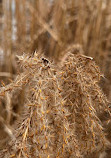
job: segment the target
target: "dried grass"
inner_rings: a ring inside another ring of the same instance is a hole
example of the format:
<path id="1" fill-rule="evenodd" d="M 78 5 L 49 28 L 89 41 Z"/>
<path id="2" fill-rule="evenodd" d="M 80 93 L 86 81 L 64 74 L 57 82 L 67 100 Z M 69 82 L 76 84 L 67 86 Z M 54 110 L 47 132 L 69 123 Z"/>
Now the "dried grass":
<path id="1" fill-rule="evenodd" d="M 88 158 L 101 156 L 105 155 L 111 157 L 106 152 L 110 153 L 110 148 L 105 151 L 106 140 L 105 135 L 111 143 L 110 130 L 110 116 L 107 111 L 111 104 L 106 100 L 111 98 L 111 38 L 111 1 L 109 0 L 105 1 L 101 0 L 96 1 L 88 0 L 84 2 L 80 0 L 57 0 L 50 3 L 48 1 L 40 0 L 3 0 L 0 4 L 0 56 L 0 81 L 1 85 L 0 94 L 1 98 L 0 103 L 0 149 L 4 148 L 10 138 L 16 140 L 16 149 L 20 148 L 19 154 L 24 154 L 23 145 L 26 145 L 27 151 L 29 155 L 32 154 L 33 149 L 28 145 L 32 144 L 32 148 L 38 147 L 35 154 L 40 150 L 40 155 L 47 157 L 51 154 L 59 155 L 69 157 L 78 157 L 84 154 Z M 43 128 L 40 134 L 39 140 L 43 139 L 42 144 L 33 144 L 33 139 L 36 139 L 36 134 L 30 138 L 30 133 L 34 133 L 32 129 L 39 131 L 42 125 L 46 124 L 46 121 L 48 121 L 47 125 L 52 127 L 52 132 L 61 143 L 55 141 L 55 139 L 51 138 L 52 144 L 50 145 L 50 149 L 45 150 L 39 149 L 45 141 L 48 146 L 51 139 L 45 140 L 43 132 L 47 132 L 48 128 Z M 43 123 L 38 116 L 35 120 L 35 116 L 41 107 L 35 107 L 36 104 L 31 104 L 28 109 L 25 105 L 29 105 L 29 102 L 36 102 L 39 97 L 37 98 L 38 91 L 37 87 L 40 87 L 37 82 L 42 79 L 41 86 L 47 85 L 47 89 L 42 90 L 42 94 L 44 98 L 48 95 L 50 99 L 40 101 L 44 107 L 45 114 L 43 116 L 42 111 L 39 111 L 44 121 Z M 50 69 L 47 65 L 47 61 L 44 66 L 44 60 L 41 60 L 43 51 L 50 61 Z M 16 128 L 16 123 L 19 118 L 21 118 L 20 125 L 22 130 L 13 131 L 13 127 Z M 19 57 L 20 63 L 20 67 L 17 64 L 16 54 L 20 55 L 27 51 L 27 55 Z M 24 133 L 29 129 L 30 129 L 26 136 L 21 136 L 20 132 Z M 101 71 L 92 60 L 92 56 L 100 67 Z M 37 128 L 34 126 L 36 121 L 41 122 Z M 13 151 L 9 154 L 18 154 L 15 149 L 10 149 Z M 31 54 L 36 51 L 41 53 L 37 56 Z M 56 124 L 61 125 L 61 129 L 55 127 L 54 120 Z M 63 130 L 65 125 L 69 128 L 67 132 Z M 61 99 L 63 102 L 63 110 L 60 105 Z M 55 107 L 55 98 L 57 101 L 57 107 Z M 72 138 L 70 139 L 67 138 L 67 133 Z M 24 142 L 18 141 L 24 137 Z M 15 133 L 20 136 L 18 140 Z M 50 126 L 50 118 L 53 123 Z M 16 77 L 17 72 L 21 74 Z M 13 10 L 12 7 L 12 2 L 14 2 Z M 46 70 L 41 71 L 45 66 Z M 98 84 L 101 85 L 102 91 L 98 85 Z M 49 114 L 46 112 L 49 107 Z M 55 134 L 58 132 L 64 135 Z M 103 90 L 107 97 L 103 94 L 102 90 Z M 20 113 L 25 113 L 24 117 Z M 55 117 L 53 115 L 53 111 L 54 109 Z M 31 122 L 32 126 L 30 124 L 30 120 L 34 120 Z M 100 71 L 104 74 L 105 75 L 101 75 Z M 19 147 L 18 148 L 18 144 L 23 146 Z M 59 112 L 55 110 L 59 108 Z M 55 81 L 50 79 L 55 78 Z M 26 121 L 26 122 L 23 121 L 23 117 Z M 58 151 L 60 147 L 60 154 Z M 10 84 L 6 86 L 9 82 Z"/>
<path id="2" fill-rule="evenodd" d="M 110 57 L 111 49 L 111 33 L 110 35 L 111 29 L 111 24 L 110 20 L 111 14 L 111 1 L 109 0 L 105 1 L 101 0 L 95 1 L 90 0 L 86 0 L 85 3 L 83 1 L 63 0 L 59 0 L 53 1 L 50 4 L 49 1 L 38 0 L 30 1 L 22 0 L 24 1 L 18 0 L 13 0 L 15 8 L 12 10 L 11 2 L 13 1 L 9 0 L 8 1 L 4 0 L 2 5 L 4 17 L 2 16 L 3 21 L 2 22 L 2 30 L 1 38 L 2 36 L 1 47 L 5 52 L 5 61 L 4 61 L 6 68 L 2 71 L 7 71 L 13 73 L 15 69 L 15 64 L 13 54 L 22 54 L 22 52 L 28 52 L 32 53 L 36 50 L 42 50 L 47 56 L 52 57 L 57 61 L 66 53 L 67 48 L 74 44 L 80 44 L 84 50 L 84 54 L 93 57 L 101 69 L 107 79 L 102 80 L 102 87 L 104 91 L 110 99 L 110 83 L 111 77 L 110 79 L 111 61 Z"/>
<path id="3" fill-rule="evenodd" d="M 42 157 L 40 158 L 48 157 L 52 158 L 59 157 L 67 157 L 65 158 L 73 157 L 77 158 L 82 157 L 86 154 L 87 155 L 95 151 L 95 149 L 98 153 L 105 150 L 108 145 L 108 141 L 106 140 L 104 131 L 100 120 L 96 114 L 105 112 L 109 113 L 108 102 L 106 98 L 103 94 L 98 85 L 98 82 L 100 78 L 100 73 L 98 68 L 92 60 L 88 57 L 81 55 L 70 53 L 66 58 L 61 64 L 61 66 L 56 66 L 52 63 L 43 57 L 39 54 L 35 53 L 33 57 L 30 57 L 26 55 L 20 56 L 18 57 L 22 66 L 24 71 L 16 77 L 15 81 L 0 90 L 0 96 L 7 96 L 11 95 L 20 89 L 24 88 L 25 101 L 24 110 L 25 115 L 22 119 L 15 131 L 11 132 L 12 141 L 8 148 L 1 152 L 1 157 L 18 157 Z"/>

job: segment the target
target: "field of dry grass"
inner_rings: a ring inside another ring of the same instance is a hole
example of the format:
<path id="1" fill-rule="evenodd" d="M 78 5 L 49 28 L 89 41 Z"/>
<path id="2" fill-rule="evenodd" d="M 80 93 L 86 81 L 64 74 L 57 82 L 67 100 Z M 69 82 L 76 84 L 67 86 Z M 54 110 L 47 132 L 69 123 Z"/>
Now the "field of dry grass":
<path id="1" fill-rule="evenodd" d="M 111 0 L 51 0 L 2 0 L 0 3 L 0 158 L 14 157 L 19 158 L 81 158 L 111 158 L 111 118 L 110 114 L 111 100 Z"/>

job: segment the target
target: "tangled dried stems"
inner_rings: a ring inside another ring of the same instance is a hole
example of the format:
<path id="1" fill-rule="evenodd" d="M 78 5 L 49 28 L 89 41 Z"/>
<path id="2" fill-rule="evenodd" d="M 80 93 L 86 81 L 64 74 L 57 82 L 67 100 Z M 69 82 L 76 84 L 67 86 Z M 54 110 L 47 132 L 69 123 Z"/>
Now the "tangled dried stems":
<path id="1" fill-rule="evenodd" d="M 14 139 L 17 137 L 12 127 L 18 118 L 24 117 L 19 115 L 23 110 L 25 114 L 24 119 L 32 117 L 27 113 L 31 113 L 31 108 L 29 111 L 26 105 L 24 108 L 25 102 L 28 106 L 30 98 L 34 97 L 35 95 L 31 97 L 31 93 L 36 89 L 33 82 L 33 87 L 34 89 L 29 91 L 30 86 L 27 84 L 32 82 L 33 78 L 32 72 L 36 76 L 36 71 L 33 72 L 33 68 L 31 68 L 32 63 L 26 64 L 28 61 L 31 62 L 32 58 L 38 59 L 38 57 L 32 57 L 30 58 L 25 55 L 19 59 L 23 65 L 24 71 L 9 85 L 5 86 L 4 82 L 7 83 L 7 78 L 15 78 L 17 67 L 15 58 L 15 54 L 20 54 L 23 52 L 33 52 L 36 50 L 43 50 L 47 56 L 52 57 L 56 62 L 62 58 L 65 55 L 61 63 L 61 67 L 56 67 L 50 62 L 51 66 L 47 71 L 51 71 L 52 77 L 56 75 L 56 84 L 52 86 L 56 89 L 58 85 L 62 91 L 59 92 L 64 102 L 64 110 L 69 113 L 70 119 L 67 115 L 67 121 L 74 135 L 73 139 L 75 140 L 74 146 L 76 151 L 75 155 L 80 155 L 92 152 L 96 149 L 91 145 L 99 142 L 97 152 L 101 150 L 102 146 L 102 142 L 105 142 L 103 133 L 103 139 L 100 139 L 103 129 L 101 127 L 102 125 L 100 120 L 104 123 L 105 131 L 108 135 L 108 138 L 111 142 L 110 129 L 111 120 L 107 119 L 107 105 L 108 103 L 106 98 L 100 89 L 98 85 L 101 76 L 98 67 L 94 64 L 89 57 L 83 55 L 83 54 L 92 56 L 99 65 L 105 76 L 105 78 L 102 77 L 101 87 L 110 100 L 111 96 L 111 54 L 111 8 L 111 1 L 109 0 L 105 1 L 101 0 L 96 1 L 88 0 L 84 2 L 80 0 L 52 0 L 51 2 L 42 0 L 32 0 L 34 1 L 26 0 L 13 0 L 13 7 L 12 6 L 12 0 L 4 0 L 0 4 L 0 25 L 1 29 L 0 34 L 0 52 L 4 51 L 6 53 L 0 55 L 0 82 L 3 87 L 0 91 L 1 98 L 0 105 L 0 150 L 8 142 L 9 138 Z M 46 82 L 49 87 L 49 91 L 51 91 L 50 81 L 45 78 Z M 81 55 L 77 55 L 81 52 L 80 44 L 85 51 Z M 52 98 L 49 92 L 46 93 L 42 90 L 44 97 L 48 95 Z M 25 123 L 24 131 L 21 132 L 24 133 L 28 123 Z M 68 54 L 70 52 L 75 53 L 75 56 Z M 43 61 L 40 56 L 39 60 L 43 65 Z M 16 150 L 13 150 L 11 155 L 13 156 Z M 72 45 L 79 42 L 79 46 Z M 35 83 L 38 87 L 38 79 Z M 97 115 L 101 120 L 96 119 Z M 70 76 L 71 75 L 74 68 L 74 74 Z M 68 150 L 69 151 L 73 149 L 69 147 Z M 52 66 L 55 72 L 52 72 Z M 73 64 L 69 63 L 74 60 Z M 69 109 L 68 105 L 72 105 Z M 94 112 L 90 112 L 93 108 Z M 90 122 L 87 124 L 87 119 Z M 31 131 L 31 126 L 28 127 Z M 101 134 L 98 136 L 98 131 Z M 63 141 L 58 146 L 64 143 Z M 39 153 L 43 156 L 44 153 Z M 70 136 L 70 129 L 68 134 Z M 19 135 L 20 131 L 16 133 Z M 63 127 L 59 130 L 62 131 Z M 50 149 L 53 150 L 54 146 Z M 13 9 L 14 5 L 16 9 Z M 63 75 L 62 72 L 66 72 Z M 92 157 L 96 157 L 94 154 Z M 8 157 L 7 154 L 4 156 Z M 72 117 L 72 112 L 74 113 Z M 69 88 L 71 87 L 69 92 Z M 54 92 L 53 98 L 55 94 Z M 91 158 L 90 154 L 89 158 Z M 71 140 L 70 145 L 71 147 Z"/>
<path id="2" fill-rule="evenodd" d="M 24 116 L 21 117 L 21 120 L 17 127 L 16 126 L 14 131 L 10 130 L 12 140 L 8 145 L 8 147 L 0 152 L 0 157 L 15 157 L 19 158 L 24 157 L 32 158 L 36 157 L 43 158 L 52 158 L 63 157 L 68 158 L 70 157 L 79 158 L 89 154 L 95 151 L 99 152 L 104 151 L 108 144 L 108 141 L 106 140 L 104 131 L 100 120 L 98 117 L 98 113 L 101 113 L 105 111 L 109 114 L 108 106 L 108 102 L 98 85 L 98 81 L 100 80 L 100 73 L 99 69 L 90 57 L 82 55 L 70 53 L 65 57 L 65 60 L 60 63 L 59 66 L 55 66 L 55 64 L 46 59 L 38 53 L 33 54 L 35 55 L 29 57 L 28 55 L 18 56 L 21 65 L 23 69 L 23 73 L 17 76 L 15 80 L 10 84 L 5 87 L 1 88 L 0 93 L 1 97 L 7 96 L 12 94 L 20 89 L 24 88 L 25 101 L 24 102 Z"/>

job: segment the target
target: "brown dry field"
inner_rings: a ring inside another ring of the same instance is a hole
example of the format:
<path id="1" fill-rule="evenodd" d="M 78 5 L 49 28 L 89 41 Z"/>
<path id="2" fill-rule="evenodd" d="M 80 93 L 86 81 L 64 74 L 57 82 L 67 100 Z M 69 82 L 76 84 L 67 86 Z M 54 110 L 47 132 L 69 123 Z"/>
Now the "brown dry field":
<path id="1" fill-rule="evenodd" d="M 0 158 L 6 158 L 10 157 L 15 158 L 111 158 L 111 100 L 111 0 L 27 0 L 0 0 Z"/>

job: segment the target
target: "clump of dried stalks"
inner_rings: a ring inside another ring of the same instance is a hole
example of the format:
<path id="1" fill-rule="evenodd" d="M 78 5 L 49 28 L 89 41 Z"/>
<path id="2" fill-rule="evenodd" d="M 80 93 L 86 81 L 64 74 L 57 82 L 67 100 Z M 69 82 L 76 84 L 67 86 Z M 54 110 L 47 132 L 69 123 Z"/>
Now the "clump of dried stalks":
<path id="1" fill-rule="evenodd" d="M 64 102 L 64 108 L 68 114 L 74 112 L 73 116 L 73 120 L 67 116 L 67 120 L 68 124 L 74 126 L 74 130 L 75 136 L 72 138 L 75 140 L 74 149 L 78 152 L 74 155 L 82 155 L 84 148 L 84 153 L 87 153 L 92 146 L 92 142 L 96 143 L 95 139 L 97 138 L 99 142 L 98 151 L 102 146 L 102 140 L 104 143 L 104 139 L 100 139 L 103 129 L 100 130 L 101 123 L 96 116 L 98 115 L 105 127 L 105 131 L 108 135 L 107 137 L 111 142 L 110 128 L 111 120 L 109 116 L 106 111 L 107 107 L 107 99 L 101 91 L 98 85 L 101 76 L 98 68 L 91 59 L 84 56 L 76 55 L 81 53 L 80 47 L 73 45 L 79 43 L 82 47 L 84 51 L 82 53 L 86 55 L 94 57 L 94 59 L 99 65 L 105 77 L 102 77 L 101 86 L 109 100 L 111 97 L 111 33 L 111 0 L 104 1 L 102 0 L 86 0 L 85 3 L 81 0 L 51 0 L 53 1 L 35 0 L 32 1 L 28 0 L 4 0 L 0 2 L 0 76 L 0 82 L 1 86 L 5 86 L 4 82 L 9 83 L 8 78 L 14 79 L 18 69 L 15 58 L 16 54 L 20 55 L 23 51 L 31 54 L 36 50 L 44 52 L 46 56 L 53 58 L 56 63 L 61 61 L 62 56 L 66 55 L 62 60 L 60 67 L 55 67 L 52 63 L 49 70 L 53 75 L 48 77 L 56 76 L 56 82 L 60 86 L 62 91 L 59 92 Z M 40 76 L 35 71 L 33 77 L 32 73 L 34 69 L 28 65 L 34 65 L 30 62 L 34 60 L 37 65 L 35 58 L 43 64 L 43 61 L 37 57 L 30 57 L 25 56 L 20 59 L 23 65 L 24 72 L 17 77 L 14 82 L 4 88 L 1 89 L 0 114 L 0 149 L 4 147 L 10 136 L 13 140 L 12 126 L 19 118 L 24 117 L 19 115 L 26 108 L 24 119 L 30 118 L 30 113 L 28 116 L 28 108 L 24 107 L 24 102 L 28 105 L 29 99 L 26 98 L 34 98 L 35 93 L 31 90 L 29 94 L 30 86 L 28 82 L 33 84 L 33 88 L 37 91 L 34 84 L 38 85 L 38 79 L 34 82 L 34 76 L 38 75 L 40 80 Z M 53 99 L 55 95 L 51 97 L 50 90 L 52 91 L 49 81 L 46 78 L 44 73 L 45 80 L 50 89 L 45 93 L 44 97 L 48 95 Z M 70 51 L 76 54 L 75 56 L 66 54 Z M 57 89 L 57 85 L 53 84 L 53 89 Z M 94 120 L 87 124 L 87 120 Z M 45 105 L 51 102 L 47 100 Z M 70 147 L 65 150 L 73 150 Z M 92 153 L 95 147 L 90 149 Z M 55 72 L 51 71 L 53 66 Z M 31 97 L 31 93 L 34 93 L 34 96 Z M 92 109 L 95 111 L 89 114 Z M 98 123 L 100 128 L 96 128 Z M 76 132 L 80 130 L 80 135 Z M 72 141 L 70 141 L 69 146 L 71 146 Z M 89 126 L 91 131 L 88 133 Z M 66 105 L 72 105 L 70 108 Z M 30 131 L 32 128 L 30 125 L 29 127 Z M 74 74 L 72 74 L 72 70 L 74 70 Z M 81 143 L 83 147 L 79 147 Z M 63 125 L 60 130 L 63 130 Z M 19 135 L 19 130 L 16 134 Z M 98 131 L 101 134 L 98 136 Z M 54 146 L 50 149 L 53 150 Z M 71 64 L 73 60 L 75 62 Z M 65 72 L 63 74 L 59 72 Z M 63 144 L 63 138 L 61 138 Z M 61 144 L 57 145 L 61 147 Z M 99 152 L 95 152 L 99 155 Z M 92 157 L 96 157 L 94 154 Z M 56 90 L 57 95 L 58 97 L 58 93 Z M 85 135 L 85 130 L 87 131 Z M 85 142 L 87 142 L 85 147 Z M 71 87 L 69 92 L 69 88 Z M 27 127 L 26 122 L 25 125 Z M 58 136 L 57 140 L 59 140 Z M 41 153 L 43 157 L 43 153 Z M 89 158 L 91 158 L 90 154 Z"/>
<path id="2" fill-rule="evenodd" d="M 14 131 L 7 127 L 12 139 L 10 143 L 8 143 L 8 147 L 0 152 L 0 157 L 17 157 L 32 158 L 36 157 L 43 158 L 56 158 L 63 157 L 68 158 L 70 157 L 79 158 L 94 152 L 95 151 L 99 153 L 105 150 L 108 144 L 105 135 L 100 119 L 98 118 L 98 114 L 105 112 L 109 114 L 108 106 L 108 102 L 98 85 L 99 80 L 101 75 L 99 69 L 96 65 L 92 60 L 92 58 L 83 55 L 75 54 L 72 52 L 67 55 L 58 66 L 43 57 L 38 53 L 36 53 L 32 56 L 22 55 L 24 56 L 18 56 L 21 65 L 23 69 L 23 73 L 17 76 L 15 80 L 10 84 L 5 87 L 1 88 L 0 92 L 0 96 L 3 97 L 8 95 L 12 96 L 15 92 L 19 90 L 24 89 L 24 116 L 21 116 L 21 120 L 17 126 Z"/>

